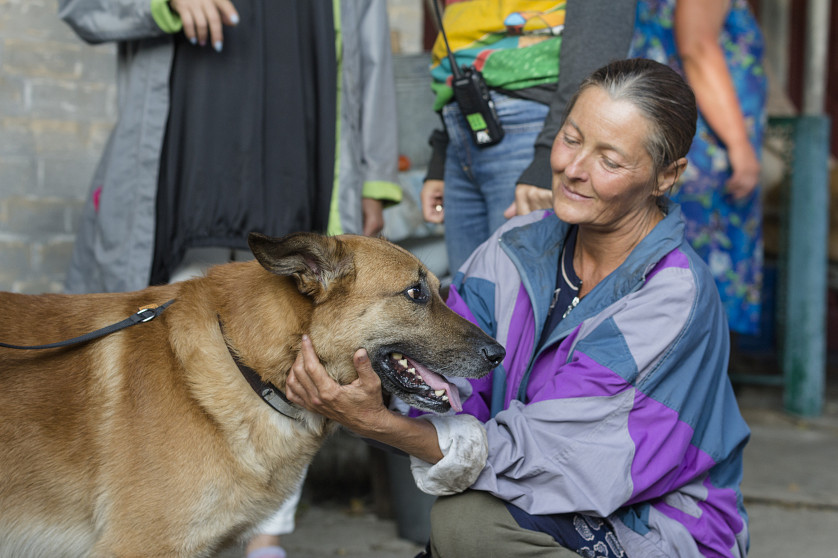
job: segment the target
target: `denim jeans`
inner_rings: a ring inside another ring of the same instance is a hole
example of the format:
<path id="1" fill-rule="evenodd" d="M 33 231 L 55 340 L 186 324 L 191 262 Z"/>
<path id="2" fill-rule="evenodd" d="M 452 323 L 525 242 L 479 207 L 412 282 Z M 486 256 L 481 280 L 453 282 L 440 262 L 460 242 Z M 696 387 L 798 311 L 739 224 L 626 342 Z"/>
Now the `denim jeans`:
<path id="1" fill-rule="evenodd" d="M 505 133 L 503 140 L 494 146 L 479 148 L 472 140 L 465 121 L 457 105 L 453 102 L 443 107 L 442 113 L 449 139 L 444 175 L 445 234 L 450 272 L 453 276 L 468 257 L 492 232 L 506 221 L 502 213 L 513 202 L 516 182 L 520 175 L 533 160 L 535 140 L 542 127 L 549 106 L 533 101 L 519 99 L 492 91 L 492 97 Z"/>

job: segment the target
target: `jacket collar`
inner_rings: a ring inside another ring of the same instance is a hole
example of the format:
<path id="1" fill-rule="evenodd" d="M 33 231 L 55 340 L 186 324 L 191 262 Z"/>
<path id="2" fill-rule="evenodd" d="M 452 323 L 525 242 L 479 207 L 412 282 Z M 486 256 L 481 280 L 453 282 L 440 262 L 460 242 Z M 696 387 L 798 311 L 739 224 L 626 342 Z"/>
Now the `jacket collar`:
<path id="1" fill-rule="evenodd" d="M 599 312 L 617 300 L 639 289 L 643 284 L 647 275 L 664 256 L 681 245 L 684 239 L 684 224 L 680 206 L 666 198 L 665 217 L 632 251 L 623 263 L 595 287 L 561 323 L 559 336 L 565 335 L 585 319 Z M 536 340 L 540 337 L 554 288 L 558 261 L 570 225 L 560 221 L 551 210 L 540 220 L 521 227 L 511 229 L 501 236 L 501 246 L 517 268 L 532 303 L 536 325 Z"/>

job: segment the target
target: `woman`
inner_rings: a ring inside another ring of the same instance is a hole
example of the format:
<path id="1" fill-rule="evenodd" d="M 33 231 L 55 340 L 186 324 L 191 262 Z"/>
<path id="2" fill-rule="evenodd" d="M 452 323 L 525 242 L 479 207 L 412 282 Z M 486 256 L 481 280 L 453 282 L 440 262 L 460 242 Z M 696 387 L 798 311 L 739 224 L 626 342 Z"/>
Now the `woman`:
<path id="1" fill-rule="evenodd" d="M 424 491 L 442 496 L 432 510 L 431 550 L 434 556 L 616 556 L 745 556 L 748 544 L 747 516 L 741 498 L 742 452 L 749 435 L 727 377 L 728 339 L 726 318 L 709 270 L 686 241 L 680 209 L 664 197 L 683 171 L 697 120 L 694 96 L 682 78 L 667 66 L 646 59 L 615 61 L 584 80 L 553 145 L 553 212 L 538 211 L 511 220 L 469 258 L 451 290 L 447 304 L 494 335 L 508 350 L 504 362 L 489 377 L 464 385 L 463 415 L 415 418 L 394 414 L 381 404 L 380 385 L 361 349 L 355 356 L 360 379 L 342 387 L 327 378 L 307 339 L 287 383 L 290 400 L 336 420 L 360 434 L 410 452 L 415 480 Z"/>
<path id="2" fill-rule="evenodd" d="M 658 60 L 682 73 L 695 92 L 699 113 L 696 136 L 688 156 L 689 168 L 672 198 L 681 205 L 687 228 L 687 238 L 709 266 L 719 289 L 732 331 L 745 334 L 759 333 L 763 269 L 762 202 L 759 187 L 760 157 L 767 93 L 767 81 L 763 66 L 763 40 L 761 32 L 746 0 L 640 0 L 637 7 L 636 28 L 630 55 Z"/>

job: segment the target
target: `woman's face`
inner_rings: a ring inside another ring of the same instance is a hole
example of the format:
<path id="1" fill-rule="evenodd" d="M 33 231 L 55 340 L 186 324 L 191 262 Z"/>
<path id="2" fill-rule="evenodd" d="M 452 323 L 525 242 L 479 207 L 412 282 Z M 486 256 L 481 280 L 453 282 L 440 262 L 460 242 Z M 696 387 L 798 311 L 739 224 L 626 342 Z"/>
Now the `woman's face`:
<path id="1" fill-rule="evenodd" d="M 601 87 L 593 86 L 586 89 L 581 93 L 556 138 L 552 147 L 551 164 L 553 171 L 553 207 L 558 217 L 567 223 L 593 226 L 606 232 L 633 226 L 637 219 L 655 207 L 656 188 L 653 161 L 645 147 L 647 138 L 651 131 L 649 123 L 633 104 L 624 100 L 613 100 Z"/>

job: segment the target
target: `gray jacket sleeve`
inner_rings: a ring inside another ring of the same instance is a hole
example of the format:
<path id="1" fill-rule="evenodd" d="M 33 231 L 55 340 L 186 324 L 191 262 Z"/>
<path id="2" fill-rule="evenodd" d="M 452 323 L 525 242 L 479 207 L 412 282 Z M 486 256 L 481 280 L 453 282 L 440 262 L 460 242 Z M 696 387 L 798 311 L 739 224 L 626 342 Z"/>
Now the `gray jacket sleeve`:
<path id="1" fill-rule="evenodd" d="M 533 161 L 516 182 L 550 189 L 552 181 L 552 176 L 549 159 L 553 141 L 562 124 L 567 106 L 582 81 L 595 70 L 614 60 L 625 58 L 628 54 L 634 29 L 636 0 L 567 0 L 566 19 L 559 59 L 559 75 L 557 89 L 541 132 L 535 141 L 535 153 Z"/>
<path id="2" fill-rule="evenodd" d="M 135 40 L 162 36 L 166 34 L 153 19 L 151 8 L 151 0 L 59 0 L 59 17 L 64 21 L 85 41 L 93 44 L 106 42 Z"/>
<path id="3" fill-rule="evenodd" d="M 395 85 L 386 2 L 379 0 L 369 2 L 364 11 L 358 31 L 361 36 L 363 58 L 362 62 L 363 82 L 361 131 L 363 144 L 364 182 L 382 182 L 398 183 L 398 152 L 397 115 Z"/>

